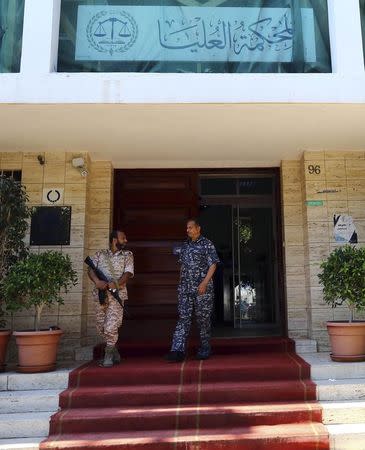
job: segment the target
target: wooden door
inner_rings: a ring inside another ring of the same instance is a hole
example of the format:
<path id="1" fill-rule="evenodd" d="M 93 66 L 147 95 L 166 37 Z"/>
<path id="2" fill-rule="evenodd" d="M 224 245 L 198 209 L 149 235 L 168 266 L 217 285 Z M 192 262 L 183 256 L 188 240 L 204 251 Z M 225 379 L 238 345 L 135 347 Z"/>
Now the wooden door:
<path id="1" fill-rule="evenodd" d="M 198 185 L 198 172 L 191 170 L 116 170 L 114 176 L 114 228 L 124 230 L 127 235 L 129 249 L 133 252 L 135 260 L 135 276 L 128 286 L 129 297 L 128 306 L 132 317 L 126 320 L 121 329 L 121 338 L 135 339 L 158 338 L 171 336 L 177 317 L 176 303 L 177 299 L 176 289 L 179 275 L 177 257 L 173 255 L 173 247 L 177 243 L 186 238 L 186 220 L 197 215 L 199 202 L 197 193 Z"/>

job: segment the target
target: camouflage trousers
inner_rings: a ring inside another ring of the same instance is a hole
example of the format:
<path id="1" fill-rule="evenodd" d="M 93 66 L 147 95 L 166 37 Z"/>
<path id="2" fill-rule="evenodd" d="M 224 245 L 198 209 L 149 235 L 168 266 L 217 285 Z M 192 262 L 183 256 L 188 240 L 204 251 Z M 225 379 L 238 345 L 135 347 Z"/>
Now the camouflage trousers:
<path id="1" fill-rule="evenodd" d="M 114 346 L 118 339 L 118 330 L 122 323 L 123 319 L 123 309 L 119 303 L 108 293 L 107 297 L 104 304 L 102 306 L 96 298 L 94 302 L 95 307 L 96 325 L 97 332 L 105 341 L 107 346 Z"/>
<path id="2" fill-rule="evenodd" d="M 178 300 L 178 311 L 179 317 L 173 337 L 171 351 L 178 351 L 185 352 L 186 348 L 186 343 L 189 333 L 192 321 L 193 310 L 194 310 L 200 337 L 200 349 L 206 351 L 210 349 L 211 325 L 211 318 L 213 307 L 213 293 L 202 295 L 183 293 L 179 293 Z"/>

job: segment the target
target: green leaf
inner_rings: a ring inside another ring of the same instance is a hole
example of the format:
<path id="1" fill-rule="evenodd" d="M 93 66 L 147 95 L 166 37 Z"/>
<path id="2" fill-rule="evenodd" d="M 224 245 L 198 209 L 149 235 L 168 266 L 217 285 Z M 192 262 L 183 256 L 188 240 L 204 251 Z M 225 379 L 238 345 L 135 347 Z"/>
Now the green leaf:
<path id="1" fill-rule="evenodd" d="M 345 245 L 332 251 L 328 258 L 321 263 L 320 268 L 322 269 L 318 276 L 320 283 L 323 287 L 323 297 L 325 302 L 334 308 L 345 303 L 352 309 L 359 311 L 365 309 L 365 248 L 358 248 L 352 245 Z"/>

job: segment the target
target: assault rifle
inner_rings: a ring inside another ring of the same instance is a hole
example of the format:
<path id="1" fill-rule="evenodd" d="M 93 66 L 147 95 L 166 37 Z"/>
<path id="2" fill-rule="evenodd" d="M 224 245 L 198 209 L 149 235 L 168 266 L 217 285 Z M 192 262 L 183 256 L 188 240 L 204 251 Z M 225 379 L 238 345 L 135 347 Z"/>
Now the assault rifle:
<path id="1" fill-rule="evenodd" d="M 108 283 L 110 281 L 102 271 L 96 267 L 94 263 L 90 257 L 89 256 L 83 261 L 94 271 L 95 275 L 100 279 L 98 280 L 104 281 Z M 111 294 L 118 302 L 127 315 L 129 315 L 128 309 L 127 309 L 119 295 L 118 290 L 119 289 L 114 289 L 108 288 L 107 291 L 109 291 Z M 104 290 L 98 289 L 98 294 L 99 302 L 101 305 L 105 303 L 106 295 L 106 291 Z"/>

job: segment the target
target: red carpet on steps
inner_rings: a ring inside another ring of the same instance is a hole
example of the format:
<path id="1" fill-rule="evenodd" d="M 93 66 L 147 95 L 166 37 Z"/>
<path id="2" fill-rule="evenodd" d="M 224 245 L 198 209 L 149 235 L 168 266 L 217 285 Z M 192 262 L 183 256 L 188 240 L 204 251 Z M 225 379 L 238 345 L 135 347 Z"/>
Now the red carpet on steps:
<path id="1" fill-rule="evenodd" d="M 212 342 L 214 354 L 208 361 L 198 361 L 193 359 L 194 352 L 185 362 L 177 364 L 165 362 L 162 357 L 166 349 L 166 343 L 157 343 L 120 345 L 120 352 L 124 358 L 121 364 L 108 369 L 98 367 L 94 361 L 86 364 L 70 373 L 69 388 L 60 394 L 60 411 L 52 416 L 50 426 L 50 436 L 41 444 L 40 449 L 169 450 L 329 450 L 329 440 L 327 432 L 321 422 L 322 412 L 316 400 L 316 386 L 310 379 L 310 366 L 295 353 L 293 340 L 282 338 L 256 338 L 252 339 L 217 339 Z M 101 347 L 95 349 L 95 357 L 100 356 Z"/>

